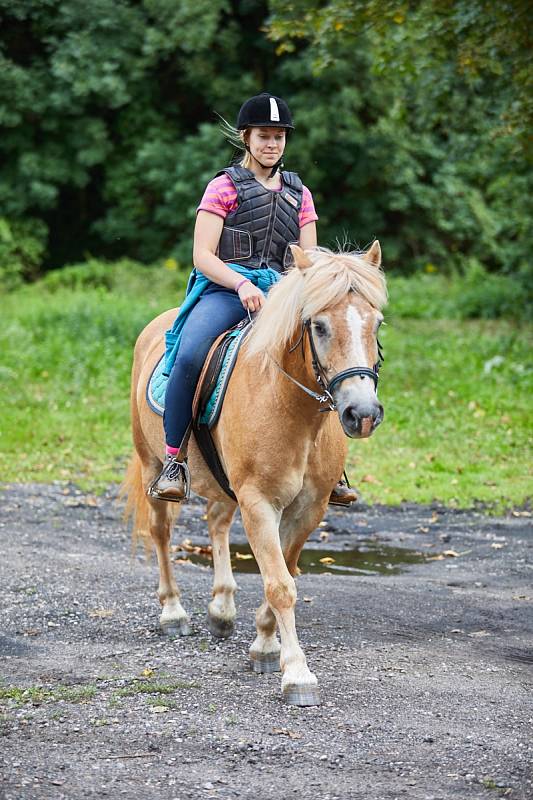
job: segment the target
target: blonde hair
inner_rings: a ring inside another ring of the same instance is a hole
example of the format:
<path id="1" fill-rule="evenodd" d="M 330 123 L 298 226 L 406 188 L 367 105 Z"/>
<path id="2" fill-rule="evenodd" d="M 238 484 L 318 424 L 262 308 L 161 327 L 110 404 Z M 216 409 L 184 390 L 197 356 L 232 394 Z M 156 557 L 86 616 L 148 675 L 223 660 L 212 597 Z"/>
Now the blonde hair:
<path id="1" fill-rule="evenodd" d="M 387 291 L 385 277 L 381 268 L 369 262 L 363 252 L 333 252 L 327 248 L 317 247 L 304 250 L 312 264 L 303 271 L 295 266 L 276 284 L 270 289 L 267 299 L 257 318 L 246 344 L 247 357 L 262 355 L 261 368 L 265 369 L 271 362 L 269 354 L 277 356 L 290 341 L 303 321 L 340 302 L 353 290 L 374 308 L 380 309 L 387 303 Z"/>

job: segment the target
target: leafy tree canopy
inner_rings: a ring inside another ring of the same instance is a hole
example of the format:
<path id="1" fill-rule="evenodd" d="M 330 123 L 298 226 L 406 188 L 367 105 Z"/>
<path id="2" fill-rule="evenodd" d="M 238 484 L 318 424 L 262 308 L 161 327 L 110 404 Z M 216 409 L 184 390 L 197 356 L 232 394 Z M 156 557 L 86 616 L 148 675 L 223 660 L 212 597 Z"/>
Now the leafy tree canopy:
<path id="1" fill-rule="evenodd" d="M 363 247 L 377 236 L 382 240 L 388 268 L 442 270 L 476 264 L 525 276 L 529 257 L 527 233 L 531 217 L 532 180 L 527 157 L 526 129 L 531 118 L 530 52 L 525 1 L 427 0 L 394 3 L 389 0 L 269 0 L 96 0 L 88 5 L 74 0 L 0 0 L 0 274 L 9 280 L 83 258 L 87 253 L 110 258 L 126 255 L 146 262 L 171 255 L 189 265 L 195 209 L 206 183 L 233 155 L 220 133 L 215 111 L 232 121 L 244 98 L 265 89 L 288 98 L 298 128 L 287 149 L 286 168 L 298 170 L 313 192 L 320 218 L 319 237 L 323 245 L 346 239 Z"/>

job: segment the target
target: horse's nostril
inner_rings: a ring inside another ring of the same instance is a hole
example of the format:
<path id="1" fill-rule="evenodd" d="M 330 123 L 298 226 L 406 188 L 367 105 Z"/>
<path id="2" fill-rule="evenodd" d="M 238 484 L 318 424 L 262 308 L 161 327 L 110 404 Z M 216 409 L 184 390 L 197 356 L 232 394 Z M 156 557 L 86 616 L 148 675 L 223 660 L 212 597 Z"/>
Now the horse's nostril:
<path id="1" fill-rule="evenodd" d="M 355 431 L 359 431 L 361 426 L 361 417 L 356 406 L 352 405 L 347 406 L 342 415 L 342 421 L 345 426 L 346 427 Z"/>

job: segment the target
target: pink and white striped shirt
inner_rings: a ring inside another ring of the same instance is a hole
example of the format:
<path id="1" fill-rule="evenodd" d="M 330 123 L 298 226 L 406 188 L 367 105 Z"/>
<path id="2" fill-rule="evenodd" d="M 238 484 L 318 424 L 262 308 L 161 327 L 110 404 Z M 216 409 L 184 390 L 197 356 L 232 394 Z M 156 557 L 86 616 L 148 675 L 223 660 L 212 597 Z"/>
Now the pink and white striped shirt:
<path id="1" fill-rule="evenodd" d="M 199 205 L 196 211 L 204 210 L 215 214 L 224 218 L 231 212 L 237 208 L 237 190 L 228 175 L 224 174 L 216 177 L 209 182 Z M 303 190 L 302 204 L 299 213 L 299 227 L 301 228 L 310 222 L 318 220 L 310 190 L 304 185 Z"/>

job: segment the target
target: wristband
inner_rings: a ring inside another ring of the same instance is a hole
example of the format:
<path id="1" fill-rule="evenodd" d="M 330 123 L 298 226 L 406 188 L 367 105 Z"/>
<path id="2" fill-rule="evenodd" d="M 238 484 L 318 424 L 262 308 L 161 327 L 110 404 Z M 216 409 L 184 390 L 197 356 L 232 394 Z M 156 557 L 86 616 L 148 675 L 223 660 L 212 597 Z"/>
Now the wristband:
<path id="1" fill-rule="evenodd" d="M 250 282 L 248 278 L 245 278 L 239 282 L 236 286 L 235 289 L 236 294 L 245 282 Z"/>

